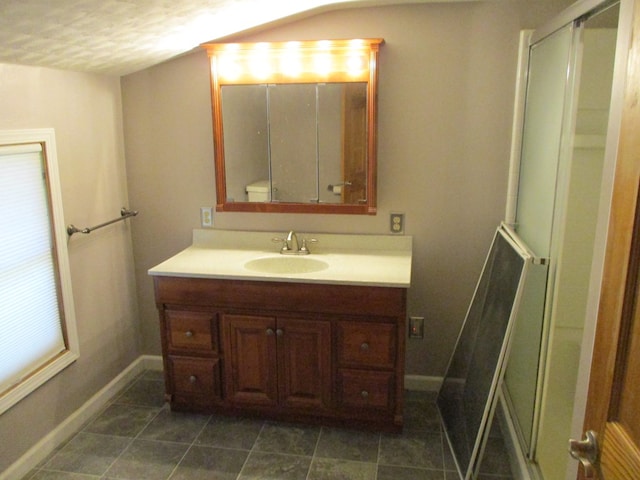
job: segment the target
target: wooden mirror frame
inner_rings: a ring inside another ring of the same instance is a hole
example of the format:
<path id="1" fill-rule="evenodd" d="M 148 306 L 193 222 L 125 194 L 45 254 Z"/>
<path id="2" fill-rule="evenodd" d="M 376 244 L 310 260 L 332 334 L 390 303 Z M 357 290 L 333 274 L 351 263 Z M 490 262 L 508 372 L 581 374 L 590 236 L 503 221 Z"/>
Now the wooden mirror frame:
<path id="1" fill-rule="evenodd" d="M 211 87 L 216 185 L 216 212 L 303 213 L 342 214 L 376 214 L 377 183 L 377 100 L 378 78 L 378 51 L 384 39 L 356 39 L 352 40 L 333 40 L 263 43 L 203 44 L 209 56 L 211 68 Z M 366 144 L 367 158 L 366 201 L 358 204 L 283 202 L 243 202 L 227 201 L 224 142 L 222 112 L 222 85 L 243 85 L 273 83 L 277 84 L 298 83 L 328 83 L 330 82 L 367 82 L 367 133 Z M 225 79 L 220 70 L 221 58 L 232 49 L 233 54 L 246 61 L 257 48 L 267 49 L 272 55 L 281 55 L 294 42 L 302 55 L 309 57 L 319 51 L 330 54 L 332 58 L 345 58 L 356 49 L 367 56 L 369 62 L 356 76 L 351 72 L 334 70 L 326 74 L 320 74 L 305 70 L 294 78 L 276 70 L 267 77 L 257 80 L 249 73 L 243 72 L 237 75 L 233 80 Z"/>

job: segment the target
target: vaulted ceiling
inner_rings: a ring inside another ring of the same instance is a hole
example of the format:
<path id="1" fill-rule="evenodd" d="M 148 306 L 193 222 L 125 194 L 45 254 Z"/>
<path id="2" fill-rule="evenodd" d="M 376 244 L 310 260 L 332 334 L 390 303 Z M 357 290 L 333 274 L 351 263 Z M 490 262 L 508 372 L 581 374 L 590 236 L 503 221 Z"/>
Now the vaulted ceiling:
<path id="1" fill-rule="evenodd" d="M 0 62 L 42 66 L 112 75 L 125 75 L 162 62 L 191 50 L 201 43 L 223 38 L 236 33 L 286 19 L 338 8 L 406 3 L 426 3 L 433 0 L 1 0 L 0 5 Z"/>

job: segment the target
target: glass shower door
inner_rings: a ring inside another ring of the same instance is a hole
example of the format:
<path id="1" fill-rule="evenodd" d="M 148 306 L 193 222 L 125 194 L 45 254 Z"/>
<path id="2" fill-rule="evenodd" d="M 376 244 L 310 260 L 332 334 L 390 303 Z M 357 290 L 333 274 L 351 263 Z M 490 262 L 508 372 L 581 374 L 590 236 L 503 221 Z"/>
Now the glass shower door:
<path id="1" fill-rule="evenodd" d="M 609 200 L 602 192 L 605 147 L 610 106 L 620 4 L 608 1 L 602 4 L 593 3 L 590 8 L 551 34 L 540 38 L 529 49 L 528 79 L 524 114 L 515 230 L 536 257 L 547 260 L 531 271 L 516 322 L 512 351 L 505 377 L 504 394 L 524 453 L 534 460 L 544 479 L 561 478 L 567 464 L 566 442 L 569 437 L 590 285 L 593 280 L 592 264 L 600 204 Z"/>
<path id="2" fill-rule="evenodd" d="M 556 196 L 556 191 L 564 116 L 567 106 L 567 94 L 570 58 L 574 28 L 571 24 L 530 47 L 530 54 L 520 169 L 520 177 L 516 215 L 518 233 L 538 257 L 548 257 L 550 253 L 551 234 Z"/>
<path id="3" fill-rule="evenodd" d="M 506 373 L 504 390 L 520 440 L 529 456 L 533 456 L 537 391 L 541 366 L 539 360 L 541 355 L 544 313 L 548 274 L 548 262 L 542 260 L 550 257 L 553 224 L 563 135 L 566 121 L 565 113 L 570 107 L 570 63 L 574 33 L 574 24 L 570 24 L 530 47 L 520 166 L 520 175 L 516 213 L 516 230 L 519 236 L 540 260 L 538 265 L 531 269 L 516 322 L 511 353 Z"/>

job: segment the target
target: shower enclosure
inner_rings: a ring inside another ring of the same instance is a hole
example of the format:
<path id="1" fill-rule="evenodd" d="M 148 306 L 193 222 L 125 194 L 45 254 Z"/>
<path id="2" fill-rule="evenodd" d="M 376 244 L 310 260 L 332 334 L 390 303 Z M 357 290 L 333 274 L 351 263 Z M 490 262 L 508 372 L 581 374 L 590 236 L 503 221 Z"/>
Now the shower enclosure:
<path id="1" fill-rule="evenodd" d="M 630 22 L 633 0 L 605 1 L 582 0 L 539 29 L 524 36 L 522 84 L 522 97 L 516 111 L 517 124 L 514 128 L 514 155 L 512 160 L 511 191 L 506 220 L 541 262 L 533 268 L 521 302 L 513 336 L 513 343 L 502 391 L 507 416 L 525 466 L 545 479 L 575 478 L 575 465 L 569 462 L 567 443 L 582 417 L 580 364 L 589 359 L 591 345 L 583 340 L 595 321 L 599 291 L 602 279 L 601 270 L 620 118 L 621 93 L 629 41 Z"/>

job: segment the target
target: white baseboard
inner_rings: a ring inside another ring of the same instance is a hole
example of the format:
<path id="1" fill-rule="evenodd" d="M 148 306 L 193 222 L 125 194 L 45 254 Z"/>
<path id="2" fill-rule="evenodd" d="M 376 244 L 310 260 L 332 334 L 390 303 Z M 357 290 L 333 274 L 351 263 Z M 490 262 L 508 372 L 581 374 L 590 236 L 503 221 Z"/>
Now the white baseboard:
<path id="1" fill-rule="evenodd" d="M 0 473 L 0 480 L 18 480 L 26 475 L 49 455 L 62 443 L 72 436 L 85 423 L 95 415 L 130 382 L 145 370 L 162 370 L 162 357 L 158 356 L 143 355 L 138 358 L 116 377 L 86 402 L 53 430 L 44 437 L 6 470 Z"/>
<path id="2" fill-rule="evenodd" d="M 404 380 L 404 385 L 406 390 L 419 391 L 433 391 L 435 392 L 439 391 L 443 378 L 441 377 L 426 376 L 420 375 L 405 375 Z"/>

